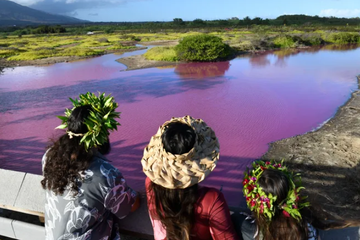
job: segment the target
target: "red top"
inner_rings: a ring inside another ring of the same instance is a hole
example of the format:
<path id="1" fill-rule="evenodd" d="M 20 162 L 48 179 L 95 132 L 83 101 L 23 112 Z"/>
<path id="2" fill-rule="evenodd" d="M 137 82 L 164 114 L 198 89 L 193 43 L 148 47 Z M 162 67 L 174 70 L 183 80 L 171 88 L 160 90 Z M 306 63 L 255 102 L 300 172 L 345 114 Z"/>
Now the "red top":
<path id="1" fill-rule="evenodd" d="M 198 194 L 199 192 L 199 198 L 195 208 L 195 224 L 190 235 L 195 236 L 190 239 L 198 240 L 219 239 L 239 239 L 235 231 L 232 223 L 228 206 L 222 193 L 217 189 L 205 187 L 199 187 Z M 162 225 L 160 220 L 150 214 L 149 213 L 154 230 L 154 240 L 162 240 L 166 239 L 166 231 Z M 155 213 L 155 204 L 151 203 L 152 193 L 149 189 L 151 181 L 148 177 L 145 181 L 147 196 L 148 208 L 150 213 Z"/>

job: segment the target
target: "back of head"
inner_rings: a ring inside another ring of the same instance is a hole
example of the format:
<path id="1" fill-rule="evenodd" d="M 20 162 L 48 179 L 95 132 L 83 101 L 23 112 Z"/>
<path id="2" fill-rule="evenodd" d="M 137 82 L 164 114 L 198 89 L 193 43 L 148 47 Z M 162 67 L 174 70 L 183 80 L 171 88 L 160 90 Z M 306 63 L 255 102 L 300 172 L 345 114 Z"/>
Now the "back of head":
<path id="1" fill-rule="evenodd" d="M 91 106 L 87 105 L 84 106 L 76 107 L 72 112 L 67 121 L 68 127 L 68 131 L 50 146 L 46 156 L 46 163 L 44 169 L 44 178 L 41 182 L 43 187 L 53 191 L 56 194 L 62 194 L 68 184 L 75 193 L 79 190 L 78 189 L 76 181 L 80 176 L 79 172 L 87 169 L 92 159 L 94 153 L 92 149 L 86 151 L 84 144 L 80 142 L 82 135 L 88 131 L 87 127 L 84 123 L 85 119 L 90 115 Z"/>
<path id="2" fill-rule="evenodd" d="M 258 184 L 267 195 L 271 194 L 277 197 L 273 204 L 274 206 L 274 215 L 270 220 L 263 214 L 254 214 L 257 224 L 265 239 L 274 240 L 286 240 L 290 239 L 295 240 L 308 240 L 308 228 L 306 223 L 303 218 L 299 221 L 290 216 L 284 214 L 282 207 L 282 205 L 286 203 L 289 191 L 291 190 L 291 184 L 289 180 L 287 175 L 281 171 L 274 169 L 265 169 L 258 180 Z"/>
<path id="3" fill-rule="evenodd" d="M 284 201 L 287 196 L 290 189 L 289 181 L 287 176 L 282 172 L 278 170 L 271 169 L 268 169 L 264 170 L 261 176 L 258 181 L 258 183 L 265 193 L 267 194 L 271 193 L 272 195 L 277 196 L 277 198 L 274 204 L 278 205 L 283 201 Z"/>
<path id="4" fill-rule="evenodd" d="M 167 239 L 171 240 L 176 239 L 190 239 L 190 232 L 195 220 L 194 213 L 194 206 L 198 198 L 197 190 L 199 186 L 196 184 L 190 187 L 183 189 L 168 189 L 154 183 L 152 183 L 151 188 L 154 194 L 153 202 L 154 202 L 156 209 L 156 214 L 160 219 L 162 223 L 165 227 L 167 232 Z M 180 155 L 189 152 L 194 147 L 196 136 L 195 131 L 188 125 L 178 122 L 172 122 L 167 125 L 161 137 L 164 148 L 169 153 Z"/>
<path id="5" fill-rule="evenodd" d="M 89 116 L 91 110 L 91 106 L 89 105 L 83 105 L 85 106 L 76 107 L 72 112 L 67 122 L 68 124 L 68 130 L 74 133 L 79 134 L 83 134 L 87 132 L 88 131 L 87 127 L 84 123 L 85 119 Z"/>
<path id="6" fill-rule="evenodd" d="M 173 122 L 168 124 L 165 128 L 165 130 L 162 136 L 162 142 L 166 151 L 171 153 L 180 155 L 189 152 L 193 147 L 195 143 L 196 135 L 193 129 L 189 126 L 185 124 L 178 122 Z"/>

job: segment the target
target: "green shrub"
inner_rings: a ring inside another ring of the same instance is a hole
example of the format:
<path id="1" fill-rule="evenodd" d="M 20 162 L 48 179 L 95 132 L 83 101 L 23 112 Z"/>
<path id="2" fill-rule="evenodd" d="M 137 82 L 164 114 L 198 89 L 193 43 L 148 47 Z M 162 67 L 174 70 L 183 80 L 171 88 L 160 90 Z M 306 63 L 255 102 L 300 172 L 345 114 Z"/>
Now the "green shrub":
<path id="1" fill-rule="evenodd" d="M 180 60 L 178 58 L 175 50 L 174 47 L 155 47 L 150 49 L 144 54 L 144 55 L 146 59 L 150 60 L 165 61 L 176 61 Z"/>
<path id="2" fill-rule="evenodd" d="M 196 35 L 184 37 L 175 48 L 177 55 L 180 60 L 189 61 L 213 61 L 222 59 L 226 59 L 228 57 L 232 54 L 232 50 L 229 45 L 222 42 L 222 39 L 216 36 L 204 34 Z"/>
<path id="3" fill-rule="evenodd" d="M 322 38 L 320 34 L 303 34 L 305 35 L 301 35 L 301 37 L 305 45 L 310 46 L 314 46 L 321 45 L 325 43 L 324 39 Z"/>
<path id="4" fill-rule="evenodd" d="M 120 36 L 119 35 L 119 39 L 125 40 L 136 41 L 140 41 L 142 40 L 138 37 L 134 35 L 130 35 L 124 34 Z"/>
<path id="5" fill-rule="evenodd" d="M 333 33 L 329 35 L 328 40 L 331 42 L 339 44 L 359 43 L 360 43 L 360 34 L 358 33 L 340 32 L 342 33 Z"/>
<path id="6" fill-rule="evenodd" d="M 99 38 L 95 40 L 98 42 L 103 43 L 109 43 L 108 39 L 106 38 Z"/>
<path id="7" fill-rule="evenodd" d="M 273 40 L 275 47 L 282 48 L 292 48 L 297 46 L 295 45 L 297 45 L 292 36 L 284 35 L 286 36 L 281 36 L 277 37 Z"/>

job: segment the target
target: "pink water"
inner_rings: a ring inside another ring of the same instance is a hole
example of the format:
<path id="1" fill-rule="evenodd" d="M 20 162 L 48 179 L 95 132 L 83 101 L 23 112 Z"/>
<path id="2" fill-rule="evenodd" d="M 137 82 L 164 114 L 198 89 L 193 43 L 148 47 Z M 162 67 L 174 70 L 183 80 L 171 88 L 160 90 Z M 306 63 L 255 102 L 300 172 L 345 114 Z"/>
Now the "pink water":
<path id="1" fill-rule="evenodd" d="M 144 147 L 161 124 L 173 116 L 191 115 L 197 118 L 202 118 L 215 130 L 221 145 L 220 160 L 217 167 L 204 184 L 222 189 L 230 205 L 237 206 L 244 204 L 241 195 L 241 181 L 243 172 L 251 161 L 262 156 L 267 150 L 270 142 L 311 131 L 333 116 L 339 106 L 345 103 L 357 86 L 356 75 L 360 74 L 360 48 L 351 50 L 335 51 L 325 50 L 305 52 L 284 56 L 280 53 L 272 53 L 251 57 L 238 58 L 229 62 L 213 63 L 192 63 L 170 68 L 156 68 L 124 72 L 125 66 L 114 61 L 120 56 L 110 55 L 73 63 L 63 63 L 41 67 L 20 67 L 5 70 L 4 74 L 0 76 L 0 168 L 41 174 L 40 162 L 49 138 L 59 136 L 63 131 L 54 129 L 61 122 L 54 116 L 62 114 L 65 108 L 71 106 L 68 97 L 75 97 L 88 91 L 111 93 L 119 103 L 118 111 L 122 111 L 119 131 L 111 135 L 112 151 L 108 157 L 115 166 L 119 168 L 131 186 L 139 190 L 143 189 L 145 177 L 141 170 L 140 161 Z M 142 53 L 142 51 L 125 55 Z"/>

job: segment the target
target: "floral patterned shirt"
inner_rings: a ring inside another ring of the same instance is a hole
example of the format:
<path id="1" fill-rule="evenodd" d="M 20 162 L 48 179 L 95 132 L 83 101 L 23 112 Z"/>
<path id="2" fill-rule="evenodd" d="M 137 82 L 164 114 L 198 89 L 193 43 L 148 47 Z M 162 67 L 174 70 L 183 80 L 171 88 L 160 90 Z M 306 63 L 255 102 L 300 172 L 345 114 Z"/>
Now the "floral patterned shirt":
<path id="1" fill-rule="evenodd" d="M 130 213 L 132 206 L 136 200 L 137 193 L 127 186 L 126 182 L 119 170 L 110 164 L 104 156 L 97 154 L 94 158 L 88 169 L 81 173 L 82 180 L 80 181 L 79 194 L 75 197 L 71 191 L 66 190 L 63 195 L 56 196 L 52 191 L 46 190 L 45 213 L 45 228 L 47 240 L 87 240 L 94 239 L 99 240 L 116 239 L 120 239 L 116 218 L 121 219 Z M 42 162 L 43 168 L 46 161 L 46 154 L 45 152 Z"/>

